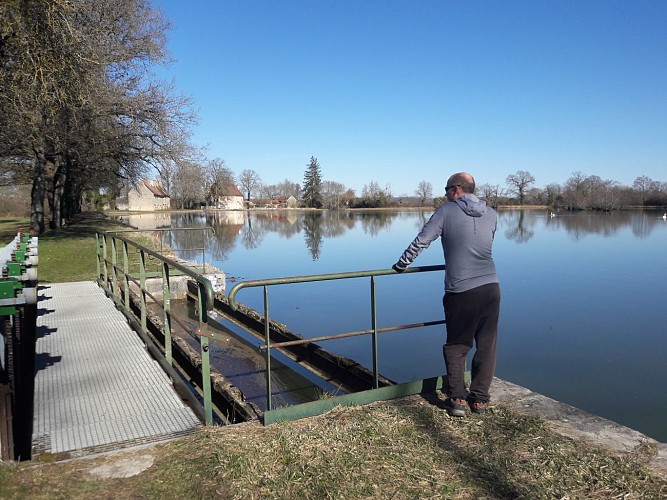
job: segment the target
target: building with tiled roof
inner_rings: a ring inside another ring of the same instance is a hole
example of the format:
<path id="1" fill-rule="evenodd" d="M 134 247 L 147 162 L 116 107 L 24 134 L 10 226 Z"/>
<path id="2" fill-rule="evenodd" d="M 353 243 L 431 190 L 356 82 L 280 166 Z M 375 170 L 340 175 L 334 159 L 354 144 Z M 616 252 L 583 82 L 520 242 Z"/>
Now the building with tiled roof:
<path id="1" fill-rule="evenodd" d="M 118 203 L 118 209 L 133 211 L 153 211 L 166 210 L 170 209 L 170 199 L 169 195 L 160 184 L 157 180 L 152 180 L 144 179 L 135 186 L 129 189 L 127 196 L 127 204 L 123 203 Z"/>

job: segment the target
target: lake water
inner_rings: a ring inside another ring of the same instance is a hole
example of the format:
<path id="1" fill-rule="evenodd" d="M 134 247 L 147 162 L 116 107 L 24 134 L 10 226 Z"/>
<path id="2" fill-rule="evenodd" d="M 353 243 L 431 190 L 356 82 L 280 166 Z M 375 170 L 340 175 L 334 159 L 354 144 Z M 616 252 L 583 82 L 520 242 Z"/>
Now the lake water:
<path id="1" fill-rule="evenodd" d="M 667 392 L 664 387 L 667 376 L 667 224 L 656 211 L 627 211 L 611 213 L 561 213 L 552 218 L 543 210 L 500 210 L 494 252 L 502 293 L 497 376 L 535 391 L 638 430 L 662 442 L 667 442 Z M 128 222 L 136 226 L 175 227 L 212 226 L 217 234 L 208 237 L 206 261 L 227 272 L 228 289 L 241 280 L 382 269 L 390 268 L 426 221 L 432 212 L 406 211 L 359 212 L 311 212 L 267 211 L 143 215 Z M 270 316 L 306 337 L 362 330 L 371 327 L 369 278 L 272 287 L 270 293 Z M 376 279 L 379 327 L 442 319 L 443 272 L 381 276 Z M 441 346 L 444 341 L 444 326 L 381 334 L 378 365 L 382 374 L 400 382 L 444 374 Z M 371 368 L 370 337 L 323 343 L 324 348 L 349 357 Z M 412 267 L 443 264 L 442 250 L 438 240 L 416 260 Z M 201 247 L 201 235 L 173 232 L 168 243 L 177 248 Z M 236 300 L 262 311 L 261 289 L 243 289 Z M 201 255 L 183 254 L 186 259 L 201 260 Z"/>

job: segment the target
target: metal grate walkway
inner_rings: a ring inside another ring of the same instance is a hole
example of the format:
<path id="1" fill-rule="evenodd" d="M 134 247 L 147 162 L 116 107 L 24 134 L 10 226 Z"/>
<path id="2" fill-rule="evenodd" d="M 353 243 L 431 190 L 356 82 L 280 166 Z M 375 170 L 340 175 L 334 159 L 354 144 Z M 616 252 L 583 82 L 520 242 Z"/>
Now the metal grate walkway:
<path id="1" fill-rule="evenodd" d="M 143 343 L 101 288 L 94 281 L 40 285 L 36 337 L 34 411 L 32 446 L 33 458 L 41 453 L 64 453 L 81 454 L 111 450 L 144 443 L 164 440 L 191 432 L 201 424 L 190 408 L 185 405 L 176 393 L 169 378 L 146 350 Z"/>

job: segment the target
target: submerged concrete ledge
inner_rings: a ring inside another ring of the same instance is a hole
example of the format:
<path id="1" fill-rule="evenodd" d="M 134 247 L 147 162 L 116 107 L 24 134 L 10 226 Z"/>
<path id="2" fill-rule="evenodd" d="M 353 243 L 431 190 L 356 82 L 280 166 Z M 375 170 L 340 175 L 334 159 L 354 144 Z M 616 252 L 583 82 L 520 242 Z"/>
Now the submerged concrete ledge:
<path id="1" fill-rule="evenodd" d="M 637 431 L 534 392 L 528 389 L 497 378 L 495 378 L 491 389 L 493 403 L 500 402 L 507 404 L 520 412 L 542 418 L 558 433 L 573 438 L 582 440 L 616 453 L 632 455 L 634 459 L 644 463 L 663 478 L 667 479 L 667 444 L 659 442 Z"/>

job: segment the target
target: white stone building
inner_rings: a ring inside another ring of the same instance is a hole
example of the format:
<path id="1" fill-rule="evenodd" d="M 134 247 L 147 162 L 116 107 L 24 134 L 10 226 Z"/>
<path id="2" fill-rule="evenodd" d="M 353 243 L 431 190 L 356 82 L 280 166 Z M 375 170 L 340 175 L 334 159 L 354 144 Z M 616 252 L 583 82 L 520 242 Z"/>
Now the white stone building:
<path id="1" fill-rule="evenodd" d="M 242 193 L 239 190 L 234 184 L 228 184 L 223 186 L 219 193 L 217 200 L 215 200 L 215 204 L 216 208 L 231 210 L 244 210 L 244 201 Z"/>
<path id="2" fill-rule="evenodd" d="M 170 209 L 170 197 L 164 190 L 157 180 L 152 180 L 144 179 L 136 186 L 129 189 L 127 196 L 127 202 L 124 203 L 119 200 L 116 207 L 120 210 L 139 211 L 153 211 L 166 210 Z"/>

